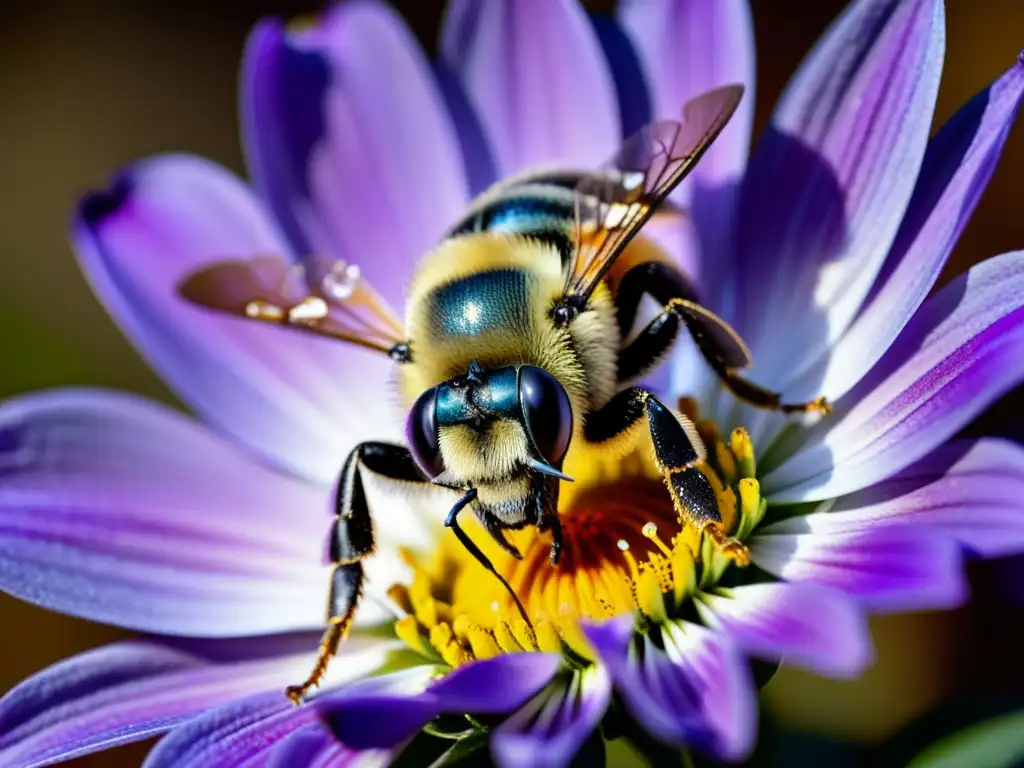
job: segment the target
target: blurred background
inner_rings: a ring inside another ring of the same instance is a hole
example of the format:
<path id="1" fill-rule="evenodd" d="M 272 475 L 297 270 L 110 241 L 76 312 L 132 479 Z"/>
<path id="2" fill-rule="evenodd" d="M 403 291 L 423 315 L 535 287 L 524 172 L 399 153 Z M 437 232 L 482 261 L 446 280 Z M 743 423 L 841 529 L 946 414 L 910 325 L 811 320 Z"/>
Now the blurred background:
<path id="1" fill-rule="evenodd" d="M 211 3 L 204 0 L 48 0 L 44 2 L 0 1 L 0 398 L 39 388 L 82 384 L 126 389 L 173 403 L 173 397 L 132 350 L 87 289 L 65 239 L 71 205 L 85 189 L 103 185 L 111 171 L 129 160 L 156 152 L 181 151 L 203 154 L 243 174 L 236 114 L 236 82 L 239 58 L 247 30 L 264 14 L 289 18 L 317 10 L 316 0 L 251 0 L 245 3 Z M 761 754 L 766 763 L 898 764 L 922 733 L 936 735 L 967 718 L 1008 706 L 1024 691 L 1022 609 L 1007 597 L 1011 580 L 1024 597 L 1024 569 L 998 563 L 974 569 L 975 601 L 959 611 L 884 618 L 874 621 L 879 663 L 858 682 L 836 683 L 784 670 L 764 690 L 768 722 Z M 947 54 L 936 118 L 937 125 L 1011 64 L 1024 44 L 1024 3 L 1001 0 L 949 0 L 947 7 Z M 54 661 L 128 633 L 55 615 L 0 595 L 0 692 Z M 752 0 L 758 47 L 757 127 L 764 127 L 776 97 L 810 45 L 845 4 L 839 0 Z M 1024 128 L 1010 136 L 1000 165 L 943 279 L 988 256 L 1024 246 Z M 443 3 L 428 0 L 395 3 L 428 51 L 432 52 Z M 1006 433 L 1021 422 L 1022 393 L 1014 393 L 990 409 L 980 429 Z M 138 765 L 146 749 L 136 746 L 78 761 L 81 766 Z M 594 10 L 610 10 L 613 2 L 594 2 Z"/>

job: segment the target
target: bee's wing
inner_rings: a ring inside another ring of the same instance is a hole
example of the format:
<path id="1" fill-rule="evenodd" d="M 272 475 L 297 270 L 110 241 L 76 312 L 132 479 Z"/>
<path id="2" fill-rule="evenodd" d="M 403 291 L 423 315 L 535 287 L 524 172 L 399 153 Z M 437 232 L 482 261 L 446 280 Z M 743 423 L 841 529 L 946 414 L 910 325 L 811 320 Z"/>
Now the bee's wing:
<path id="1" fill-rule="evenodd" d="M 705 93 L 684 104 L 681 121 L 660 121 L 649 125 L 627 140 L 613 160 L 604 168 L 581 179 L 575 190 L 575 252 L 566 279 L 565 294 L 584 304 L 617 257 L 673 189 L 689 172 L 731 118 L 743 94 L 742 85 L 729 85 Z"/>
<path id="2" fill-rule="evenodd" d="M 291 327 L 318 335 L 340 340 L 387 353 L 403 340 L 401 323 L 379 295 L 360 275 L 357 267 L 338 262 L 315 289 L 310 288 L 300 267 L 279 257 L 259 256 L 248 259 L 231 259 L 212 263 L 188 275 L 178 286 L 179 294 L 193 304 L 239 317 Z"/>

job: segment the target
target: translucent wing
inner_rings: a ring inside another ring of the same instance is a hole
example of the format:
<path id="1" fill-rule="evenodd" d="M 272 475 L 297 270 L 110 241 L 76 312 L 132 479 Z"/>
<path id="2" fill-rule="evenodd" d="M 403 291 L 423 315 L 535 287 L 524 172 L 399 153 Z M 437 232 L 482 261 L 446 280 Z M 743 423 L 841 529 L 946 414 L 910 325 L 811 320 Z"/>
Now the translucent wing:
<path id="1" fill-rule="evenodd" d="M 387 353 L 403 341 L 401 323 L 377 292 L 361 277 L 358 267 L 337 261 L 315 287 L 311 287 L 301 267 L 275 256 L 260 256 L 249 259 L 227 260 L 213 263 L 189 275 L 179 286 L 179 294 L 196 305 L 233 315 L 294 328 L 322 336 L 333 338 Z"/>
<path id="2" fill-rule="evenodd" d="M 584 177 L 575 189 L 575 228 L 576 250 L 566 278 L 565 294 L 583 305 L 617 257 L 678 183 L 687 175 L 731 118 L 743 94 L 743 86 L 730 85 L 707 92 L 686 103 L 683 108 L 681 121 L 660 121 L 646 127 L 626 141 L 616 156 L 606 168 Z"/>

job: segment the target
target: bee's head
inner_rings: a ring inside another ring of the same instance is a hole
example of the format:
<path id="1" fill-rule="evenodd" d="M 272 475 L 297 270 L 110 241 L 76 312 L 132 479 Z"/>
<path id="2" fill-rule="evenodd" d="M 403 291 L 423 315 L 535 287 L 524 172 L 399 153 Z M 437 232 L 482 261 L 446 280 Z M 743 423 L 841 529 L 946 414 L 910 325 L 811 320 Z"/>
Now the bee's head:
<path id="1" fill-rule="evenodd" d="M 425 391 L 413 405 L 407 421 L 407 439 L 414 457 L 421 469 L 432 479 L 447 471 L 452 479 L 463 482 L 501 477 L 529 467 L 541 471 L 558 468 L 568 449 L 573 429 L 573 416 L 569 398 L 560 383 L 544 369 L 529 365 L 515 365 L 483 371 L 474 361 L 467 373 Z"/>

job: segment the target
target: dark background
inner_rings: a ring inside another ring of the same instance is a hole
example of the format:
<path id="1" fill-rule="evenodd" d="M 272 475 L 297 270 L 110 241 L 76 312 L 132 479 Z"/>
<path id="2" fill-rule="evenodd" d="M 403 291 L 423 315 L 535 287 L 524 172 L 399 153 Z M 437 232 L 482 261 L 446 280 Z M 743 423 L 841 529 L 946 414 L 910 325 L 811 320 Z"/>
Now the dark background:
<path id="1" fill-rule="evenodd" d="M 67 244 L 66 223 L 75 198 L 126 161 L 155 152 L 179 150 L 206 155 L 242 173 L 235 106 L 238 62 L 247 30 L 266 13 L 288 18 L 317 10 L 319 2 L 290 0 L 214 3 L 197 0 L 51 0 L 36 3 L 4 1 L 0 10 L 0 398 L 41 387 L 84 384 L 124 388 L 174 403 L 172 396 L 123 339 L 82 281 Z M 924 712 L 972 707 L 980 695 L 1024 693 L 1018 651 L 1022 647 L 1021 612 L 1000 596 L 1011 569 L 975 568 L 975 603 L 959 611 L 877 619 L 874 623 L 879 659 L 875 667 L 856 683 L 836 683 L 785 670 L 766 688 L 764 700 L 771 719 L 789 729 L 868 744 L 886 740 Z M 947 7 L 947 56 L 936 116 L 938 126 L 966 100 L 1011 65 L 1024 43 L 1024 3 L 1001 0 L 949 0 Z M 0 692 L 51 662 L 128 633 L 52 614 L 0 595 Z M 811 44 L 844 4 L 838 0 L 753 0 L 758 50 L 757 129 L 764 127 L 777 95 Z M 946 272 L 946 278 L 989 256 L 1024 246 L 1024 133 L 1017 129 L 1010 137 L 1000 165 Z M 432 50 L 442 6 L 439 1 L 396 2 L 427 49 Z M 145 749 L 135 746 L 78 761 L 81 766 L 138 765 Z M 1000 430 L 1013 423 L 1023 401 L 1018 393 L 1002 400 L 986 417 L 986 423 Z M 812 754 L 831 763 L 840 756 L 826 740 L 811 742 Z M 603 11 L 613 2 L 588 3 Z"/>

